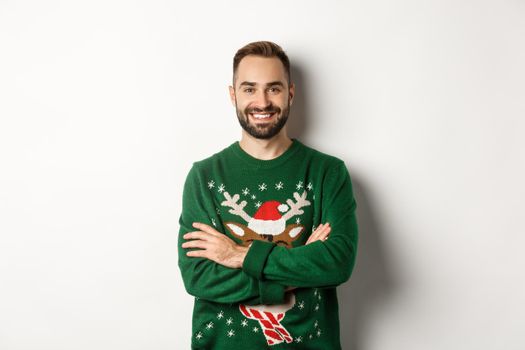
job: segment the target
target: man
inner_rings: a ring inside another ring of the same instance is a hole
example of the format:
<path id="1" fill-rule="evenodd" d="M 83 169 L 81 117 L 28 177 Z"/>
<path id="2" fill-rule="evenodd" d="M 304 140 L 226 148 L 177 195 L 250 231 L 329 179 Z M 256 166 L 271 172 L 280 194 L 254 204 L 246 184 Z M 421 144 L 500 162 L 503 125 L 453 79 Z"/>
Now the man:
<path id="1" fill-rule="evenodd" d="M 194 163 L 185 181 L 179 238 L 179 265 L 186 290 L 194 296 L 192 349 L 301 349 L 324 350 L 341 349 L 340 341 L 336 287 L 349 279 L 355 262 L 358 236 L 355 212 L 356 208 L 350 177 L 344 162 L 340 159 L 315 150 L 287 136 L 286 123 L 293 100 L 295 87 L 291 80 L 289 59 L 280 46 L 270 42 L 253 42 L 240 49 L 233 59 L 233 85 L 229 87 L 231 100 L 235 107 L 242 130 L 241 140 L 205 159 Z"/>

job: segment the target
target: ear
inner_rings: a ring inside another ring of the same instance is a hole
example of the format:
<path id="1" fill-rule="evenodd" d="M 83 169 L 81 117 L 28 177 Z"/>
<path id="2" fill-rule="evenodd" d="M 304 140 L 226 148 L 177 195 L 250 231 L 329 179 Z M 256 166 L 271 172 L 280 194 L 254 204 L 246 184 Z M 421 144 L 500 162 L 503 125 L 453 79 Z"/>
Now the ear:
<path id="1" fill-rule="evenodd" d="M 236 101 L 235 90 L 232 86 L 229 86 L 229 93 L 231 102 L 234 107 L 236 105 Z"/>
<path id="2" fill-rule="evenodd" d="M 295 85 L 294 83 L 290 83 L 289 90 L 290 101 L 290 105 L 294 104 L 293 103 L 294 98 L 295 94 Z"/>
<path id="3" fill-rule="evenodd" d="M 225 223 L 226 226 L 229 231 L 233 234 L 241 237 L 245 235 L 245 231 L 243 227 L 240 225 L 236 223 L 232 222 L 227 222 L 229 223 Z"/>
<path id="4" fill-rule="evenodd" d="M 292 228 L 289 232 L 289 236 L 292 238 L 298 237 L 300 233 L 304 230 L 304 227 L 302 226 Z"/>

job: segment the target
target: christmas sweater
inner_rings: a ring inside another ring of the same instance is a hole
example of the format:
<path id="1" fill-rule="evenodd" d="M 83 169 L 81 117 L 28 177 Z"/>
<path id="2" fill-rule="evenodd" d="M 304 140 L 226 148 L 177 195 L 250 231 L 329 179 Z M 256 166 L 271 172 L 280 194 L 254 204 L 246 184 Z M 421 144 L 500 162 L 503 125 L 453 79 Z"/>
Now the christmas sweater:
<path id="1" fill-rule="evenodd" d="M 206 159 L 194 163 L 188 174 L 184 185 L 178 245 L 178 263 L 185 288 L 194 297 L 191 348 L 200 350 L 271 349 L 291 349 L 332 350 L 341 349 L 336 287 L 349 279 L 355 262 L 358 237 L 356 217 L 356 205 L 349 173 L 343 160 L 308 147 L 294 138 L 290 147 L 278 157 L 270 160 L 260 160 L 246 153 L 237 142 Z M 191 226 L 194 221 L 210 225 L 239 244 L 249 248 L 241 269 L 228 268 L 204 257 L 187 257 L 186 252 L 197 248 L 181 248 L 184 233 L 197 230 Z M 326 222 L 330 223 L 331 231 L 327 240 L 304 245 L 316 227 Z M 298 287 L 290 291 L 284 291 L 289 286 Z"/>

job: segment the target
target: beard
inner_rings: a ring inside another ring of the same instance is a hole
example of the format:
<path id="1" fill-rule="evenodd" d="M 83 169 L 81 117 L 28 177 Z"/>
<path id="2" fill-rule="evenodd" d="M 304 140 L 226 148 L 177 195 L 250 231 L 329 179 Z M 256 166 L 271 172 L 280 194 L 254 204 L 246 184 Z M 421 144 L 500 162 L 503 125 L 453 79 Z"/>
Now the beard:
<path id="1" fill-rule="evenodd" d="M 282 110 L 278 107 L 272 104 L 263 109 L 255 108 L 246 108 L 242 111 L 236 107 L 236 113 L 241 127 L 250 135 L 258 139 L 270 139 L 279 133 L 286 123 L 290 112 L 290 101 L 288 100 L 287 106 Z M 250 122 L 249 113 L 276 113 L 276 120 L 271 123 L 257 124 Z"/>

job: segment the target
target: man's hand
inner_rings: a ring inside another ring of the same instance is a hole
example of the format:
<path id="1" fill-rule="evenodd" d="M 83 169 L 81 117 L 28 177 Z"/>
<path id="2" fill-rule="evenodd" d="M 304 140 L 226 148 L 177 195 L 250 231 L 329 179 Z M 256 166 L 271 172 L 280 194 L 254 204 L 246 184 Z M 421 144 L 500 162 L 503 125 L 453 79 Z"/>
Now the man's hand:
<path id="1" fill-rule="evenodd" d="M 329 223 L 325 223 L 318 226 L 316 229 L 310 236 L 305 244 L 306 245 L 307 245 L 314 242 L 319 240 L 324 241 L 327 239 L 329 234 L 331 230 L 330 224 Z"/>
<path id="2" fill-rule="evenodd" d="M 191 240 L 183 243 L 182 248 L 202 248 L 199 250 L 189 251 L 185 254 L 190 257 L 203 257 L 216 262 L 224 266 L 232 268 L 241 268 L 245 257 L 249 249 L 248 247 L 244 247 L 237 244 L 227 236 L 219 232 L 212 227 L 202 223 L 195 222 L 192 226 L 200 230 L 189 232 L 183 235 L 183 239 L 191 239 Z"/>
<path id="3" fill-rule="evenodd" d="M 316 229 L 310 236 L 305 244 L 306 245 L 307 245 L 314 242 L 319 240 L 324 241 L 327 239 L 329 234 L 331 230 L 329 223 L 325 223 L 318 226 Z M 295 289 L 296 287 L 291 286 L 286 288 L 285 292 Z"/>

